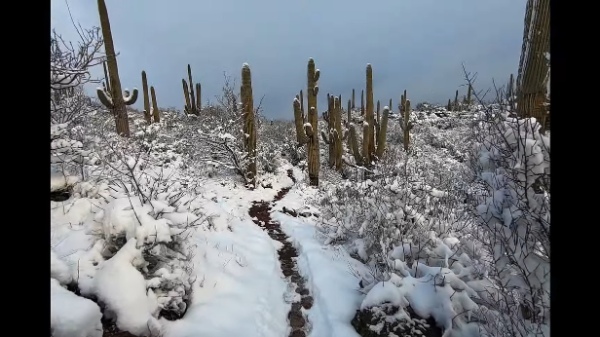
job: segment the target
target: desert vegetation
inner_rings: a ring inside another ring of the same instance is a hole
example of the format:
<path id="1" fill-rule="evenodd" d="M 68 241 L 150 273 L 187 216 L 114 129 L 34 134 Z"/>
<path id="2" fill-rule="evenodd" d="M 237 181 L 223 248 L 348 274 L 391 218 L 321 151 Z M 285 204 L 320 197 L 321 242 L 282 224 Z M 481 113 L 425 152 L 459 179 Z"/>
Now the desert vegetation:
<path id="1" fill-rule="evenodd" d="M 464 66 L 464 83 L 441 105 L 424 102 L 412 105 L 409 88 L 398 88 L 398 98 L 378 97 L 376 76 L 385 70 L 365 64 L 363 81 L 348 93 L 318 85 L 329 74 L 317 68 L 318 60 L 306 57 L 306 84 L 298 83 L 298 94 L 290 96 L 289 117 L 283 120 L 265 119 L 261 102 L 253 92 L 253 80 L 262 76 L 244 62 L 238 76 L 225 76 L 222 84 L 193 81 L 190 63 L 183 81 L 182 109 L 159 107 L 161 87 L 180 84 L 153 82 L 152 71 L 141 70 L 143 112 L 131 109 L 140 96 L 137 88 L 123 91 L 115 49 L 106 0 L 97 0 L 101 27 L 80 28 L 76 48 L 54 30 L 51 35 L 51 165 L 51 335 L 55 337 L 138 336 L 483 336 L 550 336 L 550 176 L 549 5 L 547 0 L 528 0 L 520 66 L 516 76 L 507 73 L 506 85 L 479 88 L 476 73 Z M 222 87 L 215 103 L 203 101 L 202 86 Z M 104 78 L 91 78 L 90 68 L 103 66 Z M 88 97 L 83 86 L 97 84 L 96 96 Z M 327 97 L 327 107 L 317 107 L 319 94 Z M 354 102 L 360 89 L 360 105 Z"/>

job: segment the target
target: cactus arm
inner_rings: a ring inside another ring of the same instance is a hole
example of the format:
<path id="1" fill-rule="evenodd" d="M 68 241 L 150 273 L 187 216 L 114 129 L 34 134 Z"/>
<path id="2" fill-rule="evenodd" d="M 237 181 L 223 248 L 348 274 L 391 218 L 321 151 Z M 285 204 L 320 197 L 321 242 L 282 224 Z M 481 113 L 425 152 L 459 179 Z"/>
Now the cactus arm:
<path id="1" fill-rule="evenodd" d="M 386 106 L 383 109 L 383 113 L 381 117 L 380 127 L 379 127 L 377 144 L 376 153 L 377 158 L 381 158 L 386 148 L 386 137 L 388 121 L 389 113 L 389 108 L 390 107 Z"/>
<path id="2" fill-rule="evenodd" d="M 156 123 L 160 122 L 160 112 L 158 108 L 156 97 L 155 90 L 153 86 L 152 87 L 151 85 L 150 90 L 152 105 L 152 111 L 151 115 L 153 116 L 154 123 Z"/>
<path id="3" fill-rule="evenodd" d="M 191 67 L 189 63 L 187 69 L 188 70 L 189 84 L 190 97 L 191 105 L 191 110 L 195 115 L 197 111 L 196 106 L 195 95 L 194 86 L 192 78 L 192 76 Z"/>
<path id="4" fill-rule="evenodd" d="M 363 159 L 358 147 L 358 144 L 356 128 L 354 124 L 351 124 L 350 126 L 348 140 L 349 138 L 349 144 L 356 162 L 358 165 L 362 165 L 363 161 Z"/>
<path id="5" fill-rule="evenodd" d="M 123 97 L 125 105 L 133 105 L 137 101 L 138 95 L 138 90 L 139 89 L 135 88 L 130 92 L 126 89 L 124 91 Z"/>
<path id="6" fill-rule="evenodd" d="M 188 85 L 185 79 L 182 79 L 182 84 L 184 93 L 185 101 L 184 111 L 189 114 L 190 112 L 191 114 L 191 106 L 189 94 Z"/>
<path id="7" fill-rule="evenodd" d="M 98 98 L 103 105 L 109 109 L 113 109 L 114 105 L 112 99 L 105 89 L 101 87 L 97 88 L 97 94 Z"/>
<path id="8" fill-rule="evenodd" d="M 305 125 L 306 123 L 304 114 L 302 108 L 300 97 L 297 95 L 293 102 L 295 125 L 297 137 L 297 145 L 298 147 L 308 142 L 308 138 L 305 129 Z"/>
<path id="9" fill-rule="evenodd" d="M 198 112 L 199 112 L 203 109 L 201 109 L 202 104 L 201 99 L 202 90 L 201 85 L 200 83 L 196 83 L 196 107 Z"/>

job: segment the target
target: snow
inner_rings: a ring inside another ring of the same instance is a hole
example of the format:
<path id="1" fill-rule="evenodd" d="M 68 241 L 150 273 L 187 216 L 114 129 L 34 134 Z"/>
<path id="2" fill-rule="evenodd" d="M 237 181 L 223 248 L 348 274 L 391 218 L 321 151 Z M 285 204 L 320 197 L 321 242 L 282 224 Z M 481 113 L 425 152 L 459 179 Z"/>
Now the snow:
<path id="1" fill-rule="evenodd" d="M 160 324 L 152 315 L 156 305 L 146 290 L 146 282 L 143 276 L 136 268 L 145 263 L 141 252 L 136 246 L 136 238 L 131 238 L 113 257 L 101 265 L 94 278 L 94 291 L 100 301 L 105 305 L 107 310 L 116 318 L 116 324 L 119 329 L 138 335 L 156 334 L 160 329 Z"/>
<path id="2" fill-rule="evenodd" d="M 213 191 L 216 196 L 210 204 L 203 205 L 207 212 L 216 216 L 217 223 L 223 222 L 219 230 L 206 232 L 197 232 L 192 239 L 196 246 L 195 265 L 202 266 L 202 273 L 197 276 L 192 303 L 183 319 L 172 322 L 163 319 L 164 337 L 219 336 L 277 337 L 289 334 L 287 315 L 291 306 L 283 299 L 290 292 L 284 279 L 277 256 L 277 251 L 282 245 L 272 240 L 267 233 L 253 223 L 247 212 L 253 200 L 270 200 L 281 187 L 276 185 L 271 189 L 258 188 L 254 191 L 237 190 L 234 197 L 228 197 L 224 195 L 228 190 L 219 184 L 211 184 L 207 190 Z M 231 227 L 231 231 L 227 230 L 227 223 Z M 280 175 L 280 181 L 287 182 Z M 288 177 L 287 183 L 291 185 Z"/>
<path id="3" fill-rule="evenodd" d="M 90 300 L 78 296 L 62 287 L 56 279 L 51 278 L 50 285 L 51 332 L 52 337 L 102 337 L 103 331 L 101 321 L 102 314 L 97 304 Z"/>
<path id="4" fill-rule="evenodd" d="M 367 274 L 368 270 L 361 263 L 350 257 L 342 247 L 324 246 L 325 237 L 318 234 L 316 227 L 307 220 L 301 220 L 280 212 L 284 206 L 294 208 L 303 203 L 303 199 L 310 197 L 316 191 L 309 189 L 303 191 L 296 189 L 291 189 L 287 196 L 276 204 L 272 218 L 281 223 L 282 230 L 292 239 L 292 243 L 299 253 L 298 264 L 300 275 L 307 280 L 306 286 L 314 300 L 313 306 L 308 312 L 308 319 L 312 327 L 309 336 L 351 337 L 359 336 L 350 323 L 360 305 L 363 296 L 359 291 L 359 283 L 363 274 Z"/>
<path id="5" fill-rule="evenodd" d="M 99 305 L 106 307 L 105 316 L 115 320 L 118 328 L 140 336 L 159 335 L 166 337 L 219 336 L 277 337 L 290 335 L 288 315 L 292 302 L 299 297 L 282 273 L 278 255 L 283 243 L 272 240 L 249 216 L 248 211 L 254 201 L 271 201 L 282 188 L 291 187 L 290 192 L 273 206 L 272 215 L 298 252 L 297 267 L 314 302 L 309 310 L 302 309 L 307 318 L 308 336 L 358 337 L 351 323 L 357 311 L 387 303 L 400 307 L 395 319 L 410 319 L 405 310 L 409 305 L 419 317 L 432 317 L 448 336 L 477 336 L 485 301 L 494 302 L 499 295 L 498 285 L 481 265 L 492 256 L 483 255 L 481 245 L 470 236 L 472 217 L 465 221 L 462 214 L 450 214 L 441 222 L 432 215 L 440 212 L 436 205 L 454 200 L 463 185 L 437 186 L 429 176 L 457 177 L 470 160 L 482 163 L 483 169 L 476 178 L 487 183 L 489 191 L 476 196 L 482 200 L 476 209 L 483 218 L 524 233 L 526 228 L 518 226 L 524 214 L 514 203 L 519 196 L 505 186 L 514 182 L 507 169 L 528 173 L 518 177 L 528 184 L 549 170 L 549 137 L 539 134 L 539 125 L 532 118 L 526 122 L 506 118 L 503 131 L 511 147 L 507 151 L 513 158 L 508 167 L 498 168 L 495 160 L 499 155 L 499 149 L 479 145 L 479 157 L 469 158 L 464 133 L 444 129 L 446 119 L 432 115 L 423 121 L 415 120 L 413 143 L 415 160 L 408 160 L 401 149 L 392 165 L 400 172 L 405 167 L 414 180 L 406 183 L 393 177 L 357 182 L 330 179 L 332 172 L 322 169 L 320 189 L 306 186 L 306 168 L 295 167 L 276 156 L 275 173 L 259 172 L 257 187 L 250 191 L 238 180 L 211 173 L 209 178 L 193 175 L 200 166 L 184 167 L 198 161 L 187 153 L 179 153 L 157 140 L 147 141 L 160 150 L 152 154 L 169 160 L 159 165 L 148 159 L 137 161 L 135 153 L 125 154 L 121 167 L 127 165 L 141 178 L 141 191 L 155 189 L 151 179 L 142 176 L 165 177 L 167 187 L 145 201 L 131 183 L 114 182 L 114 171 L 98 173 L 86 163 L 84 176 L 55 166 L 51 169 L 51 190 L 67 189 L 73 192 L 69 200 L 51 203 L 51 299 L 54 336 L 102 336 Z M 549 293 L 549 263 L 539 263 L 540 257 L 519 248 L 514 251 L 519 265 L 533 271 L 528 281 L 535 287 Z M 61 136 L 53 140 L 52 152 L 65 156 L 66 148 L 84 150 L 91 157 L 105 159 L 106 153 L 87 149 L 89 142 L 68 139 L 67 124 L 53 126 L 51 132 Z M 335 184 L 358 191 L 353 201 L 342 205 L 339 214 L 330 214 L 320 198 Z M 373 269 L 373 247 L 387 245 L 383 258 L 389 268 L 380 273 Z M 158 315 L 169 305 L 183 305 L 187 310 L 181 319 L 170 321 Z M 144 137 L 148 130 L 155 138 L 169 132 L 162 123 L 169 120 L 166 116 L 160 124 L 141 132 L 134 122 L 133 137 Z M 378 214 L 364 215 L 378 206 L 377 195 L 389 193 L 392 208 Z M 171 259 L 175 256 L 185 258 L 180 264 L 157 264 L 150 256 Z M 384 228 L 384 234 L 372 234 L 387 222 L 401 224 L 395 228 Z M 219 136 L 232 144 L 240 137 L 221 132 Z M 64 285 L 78 285 L 81 297 L 67 290 Z M 192 292 L 190 302 L 180 296 L 190 288 Z M 290 168 L 297 180 L 295 184 L 286 174 Z M 296 211 L 298 218 L 283 212 L 283 208 Z M 389 151 L 397 150 L 395 143 L 389 140 Z M 394 124 L 389 132 L 396 135 L 399 126 Z M 513 276 L 510 285 L 523 286 Z M 488 255 L 505 253 L 498 247 Z M 507 265 L 509 260 L 499 259 L 498 265 Z M 425 246 L 414 246 L 418 237 Z M 522 128 L 530 135 L 523 141 Z M 190 137 L 202 131 L 196 128 Z M 221 158 L 211 158 L 217 164 Z"/>

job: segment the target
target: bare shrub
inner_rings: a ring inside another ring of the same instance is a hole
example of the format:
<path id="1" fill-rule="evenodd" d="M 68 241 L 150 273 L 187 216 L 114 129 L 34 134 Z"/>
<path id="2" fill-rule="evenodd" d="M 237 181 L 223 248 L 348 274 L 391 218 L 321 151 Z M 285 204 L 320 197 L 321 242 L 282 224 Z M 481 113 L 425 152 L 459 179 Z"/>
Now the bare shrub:
<path id="1" fill-rule="evenodd" d="M 548 336 L 550 323 L 550 151 L 549 135 L 540 133 L 541 125 L 533 118 L 512 118 L 510 111 L 505 110 L 507 103 L 502 101 L 502 91 L 496 88 L 497 103 L 486 105 L 482 103 L 483 109 L 479 115 L 473 133 L 475 144 L 471 169 L 476 179 L 474 183 L 484 187 L 483 192 L 471 198 L 478 219 L 480 239 L 487 254 L 486 264 L 492 284 L 478 290 L 485 305 L 490 310 L 481 312 L 482 319 L 487 323 L 481 326 L 489 336 Z M 467 83 L 473 84 L 473 77 L 465 71 Z M 476 92 L 476 99 L 482 101 Z"/>

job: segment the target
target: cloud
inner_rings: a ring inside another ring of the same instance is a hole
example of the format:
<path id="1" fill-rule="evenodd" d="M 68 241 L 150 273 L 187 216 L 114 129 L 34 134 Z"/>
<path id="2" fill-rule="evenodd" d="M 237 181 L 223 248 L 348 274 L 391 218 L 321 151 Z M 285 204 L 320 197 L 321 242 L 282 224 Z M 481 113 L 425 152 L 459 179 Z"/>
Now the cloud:
<path id="1" fill-rule="evenodd" d="M 488 89 L 493 78 L 503 84 L 511 73 L 516 73 L 521 47 L 525 2 L 512 0 L 381 0 L 370 2 L 355 0 L 314 0 L 292 1 L 270 0 L 181 0 L 174 2 L 159 0 L 106 0 L 118 58 L 121 81 L 124 88 L 141 87 L 141 71 L 146 70 L 150 85 L 155 85 L 159 106 L 183 108 L 181 79 L 185 77 L 187 64 L 191 64 L 195 81 L 202 82 L 203 101 L 212 100 L 221 91 L 224 71 L 239 79 L 242 64 L 247 61 L 252 68 L 254 94 L 257 101 L 264 95 L 264 114 L 270 118 L 291 119 L 293 114 L 292 101 L 295 94 L 306 87 L 306 63 L 312 56 L 321 72 L 319 110 L 324 111 L 326 93 L 341 94 L 346 101 L 354 87 L 358 96 L 365 85 L 365 67 L 368 62 L 373 65 L 375 98 L 387 102 L 391 97 L 396 103 L 404 88 L 413 102 L 425 101 L 443 103 L 453 96 L 455 90 L 465 91 L 461 65 L 463 61 L 470 72 L 478 72 L 480 89 Z M 98 26 L 97 2 L 92 0 L 67 0 L 74 19 L 85 27 Z M 64 0 L 51 0 L 51 25 L 68 39 L 77 40 Z M 102 68 L 98 67 L 91 72 L 101 78 Z M 142 104 L 140 99 L 135 106 L 139 109 Z"/>

